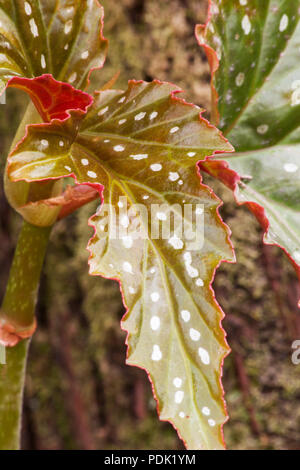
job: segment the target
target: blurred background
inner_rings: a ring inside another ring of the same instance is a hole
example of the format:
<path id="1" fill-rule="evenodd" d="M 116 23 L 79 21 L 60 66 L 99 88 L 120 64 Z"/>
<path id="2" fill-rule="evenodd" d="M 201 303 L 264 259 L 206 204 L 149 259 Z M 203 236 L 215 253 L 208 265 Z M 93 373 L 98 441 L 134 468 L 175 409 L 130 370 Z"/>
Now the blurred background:
<path id="1" fill-rule="evenodd" d="M 171 425 L 158 420 L 149 382 L 143 371 L 125 365 L 125 333 L 120 330 L 120 320 L 124 312 L 118 287 L 115 282 L 88 276 L 86 245 L 92 233 L 86 219 L 93 214 L 98 203 L 92 203 L 58 224 L 54 229 L 42 279 L 37 316 L 39 327 L 31 346 L 25 394 L 23 433 L 23 449 L 183 449 L 182 445 Z M 204 179 L 226 203 L 220 212 L 232 230 L 238 263 L 234 265 L 224 264 L 218 272 L 214 285 L 220 303 L 227 314 L 224 324 L 233 353 L 225 360 L 224 383 L 230 419 L 224 428 L 228 449 L 300 449 L 300 367 L 291 364 L 292 341 L 300 338 L 300 318 L 297 307 L 300 290 L 294 271 L 280 249 L 263 246 L 261 229 L 247 209 L 236 207 L 230 192 L 218 183 Z M 207 109 L 209 117 L 210 100 L 208 64 L 194 37 L 194 24 L 205 21 L 207 4 L 206 0 L 100 0 L 105 8 L 105 35 L 110 41 L 108 59 L 102 71 L 94 75 L 100 87 L 119 70 L 120 74 L 116 87 L 124 88 L 129 78 L 149 80 L 157 78 L 174 82 L 185 90 L 184 98 Z M 3 294 L 21 220 L 8 206 L 0 186 L 0 294 Z M 1 175 L 4 169 L 6 155 L 27 102 L 23 94 L 8 90 L 7 104 L 0 107 L 0 129 Z"/>

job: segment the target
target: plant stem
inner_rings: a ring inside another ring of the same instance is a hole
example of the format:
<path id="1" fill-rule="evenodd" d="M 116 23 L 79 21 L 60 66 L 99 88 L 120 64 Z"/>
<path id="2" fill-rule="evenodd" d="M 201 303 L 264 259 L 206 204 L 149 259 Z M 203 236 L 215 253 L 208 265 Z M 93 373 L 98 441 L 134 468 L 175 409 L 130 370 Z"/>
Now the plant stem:
<path id="1" fill-rule="evenodd" d="M 6 358 L 7 362 L 6 366 L 0 366 L 0 450 L 18 450 L 20 446 L 21 422 L 23 399 L 27 354 L 30 340 L 23 340 L 18 345 L 13 348 L 7 348 L 7 353 Z"/>
<path id="2" fill-rule="evenodd" d="M 28 329 L 35 323 L 35 309 L 41 272 L 50 234 L 52 227 L 42 228 L 34 226 L 24 221 L 18 242 L 1 311 L 1 320 L 12 325 L 21 331 Z M 0 367 L 0 450 L 11 450 L 18 449 L 20 445 L 20 436 L 23 394 L 28 346 L 30 340 L 23 340 L 16 347 L 7 349 L 7 365 Z"/>

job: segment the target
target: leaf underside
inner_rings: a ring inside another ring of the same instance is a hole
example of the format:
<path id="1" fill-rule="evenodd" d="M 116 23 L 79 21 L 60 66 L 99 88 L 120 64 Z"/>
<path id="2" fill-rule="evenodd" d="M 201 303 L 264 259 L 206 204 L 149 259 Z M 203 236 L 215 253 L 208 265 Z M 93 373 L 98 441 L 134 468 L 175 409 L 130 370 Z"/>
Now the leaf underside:
<path id="1" fill-rule="evenodd" d="M 26 77 L 31 78 L 47 73 L 52 74 L 56 79 L 70 83 L 77 88 L 86 88 L 91 70 L 102 67 L 105 60 L 107 48 L 107 42 L 102 35 L 103 9 L 97 0 L 38 0 L 0 0 L 0 93 L 5 88 L 9 79 L 14 76 Z"/>
<path id="2" fill-rule="evenodd" d="M 11 179 L 32 181 L 73 176 L 77 183 L 90 185 L 102 192 L 103 202 L 109 204 L 107 211 L 104 205 L 90 221 L 96 232 L 89 244 L 90 255 L 90 273 L 120 280 L 125 305 L 128 309 L 122 324 L 128 332 L 128 363 L 146 369 L 151 379 L 161 419 L 171 421 L 189 449 L 223 449 L 222 426 L 227 417 L 223 399 L 223 392 L 220 380 L 222 361 L 229 351 L 221 324 L 223 314 L 215 299 L 211 285 L 215 270 L 222 260 L 232 260 L 233 256 L 227 228 L 220 219 L 218 212 L 219 201 L 207 187 L 202 184 L 196 170 L 196 163 L 215 152 L 231 151 L 231 147 L 216 129 L 199 116 L 200 109 L 175 97 L 176 89 L 173 85 L 156 81 L 150 83 L 130 81 L 126 92 L 109 90 L 96 94 L 94 103 L 79 126 L 73 126 L 73 117 L 66 121 L 54 120 L 49 124 L 30 126 L 25 137 L 10 157 L 8 170 Z M 185 233 L 178 235 L 177 228 L 185 221 L 188 227 L 191 221 L 181 210 L 188 203 L 192 204 L 193 212 L 204 226 L 203 244 L 193 250 Z M 168 215 L 173 223 L 171 232 L 166 239 L 153 237 L 149 220 L 156 220 L 159 227 Z M 114 213 L 127 234 L 116 239 L 112 234 L 115 226 Z M 144 238 L 137 238 L 137 233 L 144 233 Z"/>
<path id="3" fill-rule="evenodd" d="M 299 48 L 300 42 L 299 0 L 241 1 L 237 0 L 210 2 L 209 22 L 204 26 L 198 26 L 197 33 L 199 44 L 204 46 L 211 63 L 214 116 L 220 116 L 219 127 L 234 146 L 237 153 L 220 157 L 224 161 L 202 164 L 201 168 L 217 177 L 234 190 L 237 201 L 241 204 L 247 204 L 261 222 L 266 232 L 264 238 L 267 243 L 281 246 L 293 261 L 299 273 L 300 255 L 300 90 Z"/>

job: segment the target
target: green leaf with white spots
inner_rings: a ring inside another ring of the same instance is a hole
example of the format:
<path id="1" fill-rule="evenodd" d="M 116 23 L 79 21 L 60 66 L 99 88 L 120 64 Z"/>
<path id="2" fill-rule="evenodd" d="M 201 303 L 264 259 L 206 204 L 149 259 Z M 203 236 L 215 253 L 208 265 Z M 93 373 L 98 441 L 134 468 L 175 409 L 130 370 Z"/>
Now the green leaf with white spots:
<path id="1" fill-rule="evenodd" d="M 128 331 L 128 363 L 146 369 L 151 379 L 161 419 L 171 421 L 189 449 L 223 449 L 222 428 L 227 416 L 223 400 L 221 381 L 222 362 L 229 350 L 221 324 L 223 314 L 215 299 L 211 285 L 216 268 L 222 260 L 232 260 L 233 256 L 227 228 L 219 217 L 218 208 L 220 202 L 206 186 L 202 185 L 196 169 L 196 163 L 216 151 L 230 151 L 231 147 L 218 130 L 200 117 L 198 108 L 176 98 L 174 85 L 155 81 L 149 84 L 131 81 L 125 93 L 113 90 L 105 91 L 97 94 L 93 105 L 78 128 L 72 128 L 72 119 L 28 127 L 27 135 L 10 157 L 8 171 L 13 180 L 37 181 L 73 175 L 77 182 L 90 184 L 102 191 L 103 205 L 91 221 L 96 233 L 89 243 L 91 274 L 117 279 L 121 284 L 124 302 L 128 309 L 123 321 L 123 328 Z"/>
<path id="2" fill-rule="evenodd" d="M 215 162 L 201 165 L 203 169 L 219 178 L 235 191 L 236 200 L 241 204 L 247 204 L 256 215 L 265 229 L 265 239 L 267 243 L 280 245 L 288 254 L 296 265 L 300 265 L 300 205 L 300 31 L 299 0 L 223 0 L 211 2 L 209 20 L 205 26 L 198 26 L 197 33 L 199 43 L 204 46 L 211 64 L 214 115 L 219 117 L 219 126 L 236 149 L 237 154 L 221 156 L 223 162 Z"/>
<path id="3" fill-rule="evenodd" d="M 91 69 L 101 68 L 104 62 L 107 48 L 107 42 L 102 35 L 103 10 L 97 0 L 0 0 L 0 92 L 4 89 L 9 79 L 14 76 L 29 77 L 39 76 L 45 73 L 50 73 L 58 80 L 72 83 L 76 88 L 86 88 Z"/>

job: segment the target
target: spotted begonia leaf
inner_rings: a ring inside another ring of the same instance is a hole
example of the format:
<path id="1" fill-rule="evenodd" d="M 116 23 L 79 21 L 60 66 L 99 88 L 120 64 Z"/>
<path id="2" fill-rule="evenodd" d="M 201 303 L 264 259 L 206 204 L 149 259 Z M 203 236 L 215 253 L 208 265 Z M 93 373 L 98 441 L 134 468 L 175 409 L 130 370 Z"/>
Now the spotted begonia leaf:
<path id="1" fill-rule="evenodd" d="M 266 232 L 264 238 L 267 243 L 280 245 L 292 259 L 296 266 L 300 264 L 300 80 L 300 31 L 299 0 L 273 0 L 267 1 L 253 0 L 210 1 L 209 21 L 205 26 L 198 26 L 197 35 L 199 43 L 204 46 L 211 66 L 212 74 L 213 114 L 219 122 L 219 126 L 237 150 L 236 154 L 222 156 L 221 162 L 205 163 L 200 167 L 219 178 L 235 191 L 236 200 L 241 204 L 247 204 L 261 222 Z"/>
<path id="2" fill-rule="evenodd" d="M 122 324 L 128 333 L 128 363 L 146 369 L 151 379 L 161 419 L 171 421 L 189 449 L 204 449 L 223 448 L 222 429 L 226 416 L 221 379 L 222 362 L 229 350 L 221 324 L 223 314 L 215 299 L 211 284 L 216 268 L 222 260 L 232 260 L 233 256 L 227 227 L 223 224 L 218 213 L 220 202 L 208 187 L 202 185 L 195 164 L 214 152 L 231 151 L 231 147 L 218 130 L 201 117 L 199 109 L 176 97 L 174 85 L 155 81 L 150 83 L 130 81 L 126 92 L 108 90 L 97 93 L 92 107 L 76 132 L 72 127 L 72 118 L 63 122 L 56 119 L 49 124 L 29 127 L 25 138 L 19 144 L 10 157 L 8 171 L 13 180 L 39 181 L 46 179 L 73 176 L 77 183 L 90 185 L 102 192 L 103 204 L 91 221 L 96 233 L 89 243 L 91 274 L 116 279 L 120 282 L 127 311 Z M 195 223 L 200 227 L 199 238 L 193 242 L 190 238 Z M 171 221 L 170 231 L 159 233 L 168 217 Z M 190 214 L 184 211 L 185 207 L 190 207 Z"/>
<path id="3" fill-rule="evenodd" d="M 103 10 L 97 0 L 34 0 L 0 0 L 0 92 L 4 89 L 9 79 L 13 76 L 30 77 L 39 76 L 45 73 L 51 73 L 56 79 L 71 83 L 78 88 L 86 88 L 91 70 L 102 67 L 104 62 L 107 48 L 107 41 L 102 37 L 103 19 Z"/>

